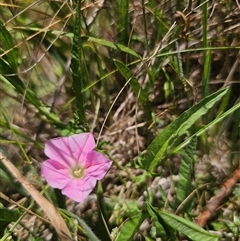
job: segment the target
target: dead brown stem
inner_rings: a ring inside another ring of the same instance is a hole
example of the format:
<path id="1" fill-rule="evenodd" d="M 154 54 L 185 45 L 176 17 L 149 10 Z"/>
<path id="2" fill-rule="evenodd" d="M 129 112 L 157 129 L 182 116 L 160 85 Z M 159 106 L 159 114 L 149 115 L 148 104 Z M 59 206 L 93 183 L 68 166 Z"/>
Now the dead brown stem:
<path id="1" fill-rule="evenodd" d="M 68 228 L 65 222 L 62 217 L 59 213 L 57 209 L 53 206 L 53 204 L 48 201 L 39 191 L 26 180 L 12 163 L 0 152 L 0 160 L 8 169 L 19 182 L 28 192 L 32 197 L 39 205 L 43 210 L 50 220 L 53 226 L 55 227 L 56 231 L 61 239 L 61 240 L 66 241 L 68 241 L 71 236 Z"/>
<path id="2" fill-rule="evenodd" d="M 196 223 L 200 226 L 202 227 L 205 226 L 207 221 L 214 215 L 216 210 L 219 206 L 225 197 L 227 197 L 231 192 L 234 186 L 240 179 L 240 167 L 238 167 L 234 173 L 224 182 L 219 192 L 208 201 L 206 208 L 206 210 L 198 216 L 197 221 Z"/>

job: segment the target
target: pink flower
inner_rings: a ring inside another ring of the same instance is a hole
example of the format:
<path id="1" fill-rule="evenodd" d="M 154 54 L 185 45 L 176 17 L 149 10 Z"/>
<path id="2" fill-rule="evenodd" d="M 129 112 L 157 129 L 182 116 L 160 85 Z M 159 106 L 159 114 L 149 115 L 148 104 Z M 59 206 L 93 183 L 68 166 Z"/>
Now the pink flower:
<path id="1" fill-rule="evenodd" d="M 47 182 L 51 187 L 61 189 L 63 194 L 76 201 L 81 202 L 86 198 L 96 185 L 96 181 L 103 178 L 109 169 L 112 163 L 105 155 L 93 150 L 96 146 L 93 135 L 90 133 L 81 133 L 83 134 L 78 134 L 67 137 L 61 137 L 48 140 L 45 145 L 45 154 L 50 158 L 43 162 L 41 172 L 41 176 L 45 178 Z"/>

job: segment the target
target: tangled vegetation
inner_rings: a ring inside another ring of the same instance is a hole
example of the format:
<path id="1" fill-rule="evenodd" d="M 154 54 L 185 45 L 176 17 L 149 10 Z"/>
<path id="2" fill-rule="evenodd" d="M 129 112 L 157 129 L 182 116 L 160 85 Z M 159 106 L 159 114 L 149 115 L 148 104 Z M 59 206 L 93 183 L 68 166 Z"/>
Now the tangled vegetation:
<path id="1" fill-rule="evenodd" d="M 240 240 L 240 100 L 240 5 L 238 0 L 195 1 L 165 0 L 161 1 L 119 0 L 115 1 L 65 0 L 23 0 L 19 1 L 1 1 L 0 6 L 0 98 L 0 158 L 0 240 L 100 240 L 104 241 L 159 240 L 229 240 Z M 50 188 L 40 176 L 41 165 L 46 158 L 43 150 L 46 141 L 52 138 L 69 136 L 90 131 L 95 137 L 98 150 L 108 156 L 113 163 L 108 173 L 96 186 L 93 192 L 82 202 L 78 203 L 65 197 L 56 189 Z"/>

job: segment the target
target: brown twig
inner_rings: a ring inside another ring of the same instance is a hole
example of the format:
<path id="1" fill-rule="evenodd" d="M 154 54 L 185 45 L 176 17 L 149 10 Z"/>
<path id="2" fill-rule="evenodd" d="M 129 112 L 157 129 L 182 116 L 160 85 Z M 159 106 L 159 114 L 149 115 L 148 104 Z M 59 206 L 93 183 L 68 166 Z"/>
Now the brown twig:
<path id="1" fill-rule="evenodd" d="M 231 192 L 235 184 L 239 181 L 240 181 L 240 167 L 238 167 L 234 173 L 224 182 L 219 192 L 214 196 L 210 199 L 208 203 L 205 211 L 198 216 L 197 221 L 196 223 L 200 226 L 202 227 L 205 226 L 206 222 L 214 215 L 216 210 L 219 206 L 223 199 L 228 196 Z"/>

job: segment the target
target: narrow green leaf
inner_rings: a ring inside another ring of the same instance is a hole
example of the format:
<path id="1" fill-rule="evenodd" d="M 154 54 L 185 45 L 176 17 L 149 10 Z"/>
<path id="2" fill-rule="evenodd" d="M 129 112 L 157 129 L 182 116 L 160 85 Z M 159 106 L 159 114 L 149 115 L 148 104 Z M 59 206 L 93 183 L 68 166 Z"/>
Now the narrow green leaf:
<path id="1" fill-rule="evenodd" d="M 16 48 L 8 52 L 7 51 L 14 47 L 14 44 L 11 35 L 7 30 L 2 24 L 0 21 L 0 42 L 3 46 L 5 48 L 5 52 L 2 48 L 0 48 L 0 53 L 2 53 L 2 57 L 0 59 L 0 79 L 6 82 L 8 82 L 16 89 L 17 93 L 22 95 L 23 96 L 41 112 L 46 118 L 49 122 L 53 123 L 57 126 L 60 127 L 65 128 L 65 125 L 61 122 L 57 116 L 52 113 L 50 113 L 40 100 L 37 97 L 35 93 L 31 90 L 26 88 L 26 87 L 23 81 L 16 75 L 6 75 L 12 73 L 16 74 L 17 72 L 18 62 L 17 63 L 18 57 Z"/>
<path id="2" fill-rule="evenodd" d="M 129 83 L 133 90 L 136 96 L 139 96 L 140 101 L 144 104 L 146 103 L 148 95 L 146 91 L 144 91 L 138 81 L 133 75 L 131 71 L 125 64 L 118 60 L 114 60 L 114 62 L 116 66 L 119 71 L 123 76 L 126 80 L 127 81 L 129 81 Z"/>
<path id="3" fill-rule="evenodd" d="M 209 93 L 209 82 L 210 78 L 211 64 L 211 52 L 210 50 L 206 50 L 205 52 L 204 50 L 204 67 L 203 71 L 202 86 L 202 97 L 204 97 L 208 95 Z M 207 49 L 207 46 L 206 47 Z"/>
<path id="4" fill-rule="evenodd" d="M 228 116 L 229 116 L 235 112 L 236 110 L 240 109 L 240 102 L 238 102 L 238 103 L 228 110 L 221 114 L 215 119 L 211 122 L 203 127 L 198 131 L 196 133 L 189 137 L 182 143 L 176 147 L 171 151 L 171 154 L 176 153 L 190 143 L 193 137 L 194 138 L 199 136 L 205 132 L 210 128 L 218 123 Z"/>
<path id="5" fill-rule="evenodd" d="M 4 233 L 5 230 L 10 223 L 13 222 L 17 221 L 20 216 L 20 214 L 19 210 L 15 209 L 14 210 L 10 210 L 6 208 L 0 203 L 0 237 L 3 237 Z M 1 173 L 1 169 L 0 171 Z"/>
<path id="6" fill-rule="evenodd" d="M 81 17 L 80 19 L 81 13 L 81 0 L 77 0 L 76 13 L 74 27 L 73 34 L 74 32 L 73 40 L 73 44 L 71 54 L 71 61 L 70 68 L 71 70 L 73 83 L 72 84 L 73 91 L 75 92 L 77 109 L 78 117 L 81 124 L 86 125 L 86 119 L 85 112 L 86 114 L 85 108 L 85 104 L 84 95 L 82 91 L 84 88 L 82 69 L 82 49 L 81 28 Z"/>
<path id="7" fill-rule="evenodd" d="M 144 169 L 150 172 L 152 172 L 155 167 L 159 165 L 164 154 L 167 149 L 172 148 L 171 144 L 175 140 L 184 134 L 194 123 L 198 119 L 205 114 L 206 114 L 209 109 L 218 101 L 225 95 L 228 90 L 228 88 L 218 91 L 206 97 L 194 106 L 184 112 L 163 130 L 152 142 L 148 147 L 146 154 L 142 162 Z"/>
<path id="8" fill-rule="evenodd" d="M 87 42 L 91 43 L 95 43 L 103 46 L 113 48 L 111 49 L 119 50 L 126 53 L 134 56 L 140 59 L 141 59 L 141 56 L 136 52 L 132 49 L 122 44 L 120 44 L 114 43 L 108 40 L 103 39 L 91 36 L 82 36 L 82 39 L 83 43 Z M 57 30 L 52 30 L 48 29 L 48 31 L 45 31 L 45 33 L 48 37 L 48 35 L 52 36 L 57 36 L 62 35 L 60 36 L 65 36 L 72 39 L 74 35 L 73 33 L 70 33 Z M 33 27 L 29 27 L 28 25 L 27 31 L 42 32 L 42 30 L 41 28 Z M 22 31 L 26 31 L 26 29 L 25 28 L 17 27 L 15 28 L 18 29 Z"/>
<path id="9" fill-rule="evenodd" d="M 89 240 L 94 241 L 100 241 L 93 232 L 90 227 L 86 224 L 84 220 L 81 219 L 81 218 L 74 214 L 64 209 L 59 209 L 60 211 L 69 217 L 70 217 L 77 220 L 78 223 L 81 227 L 85 233 L 86 235 L 89 239 Z"/>
<path id="10" fill-rule="evenodd" d="M 98 182 L 97 185 L 97 189 L 98 207 L 98 216 L 99 216 L 97 224 L 98 230 L 101 232 L 98 232 L 98 235 L 101 240 L 110 241 L 111 241 L 110 232 L 109 234 L 110 226 L 108 221 L 109 219 L 109 212 L 110 206 L 109 208 L 108 203 L 106 203 L 104 199 L 103 192 L 102 184 L 99 180 Z"/>
<path id="11" fill-rule="evenodd" d="M 87 41 L 89 42 L 93 42 L 101 45 L 115 49 L 117 49 L 124 52 L 134 56 L 138 58 L 141 58 L 139 54 L 138 54 L 133 50 L 128 47 L 125 46 L 121 44 L 116 44 L 110 41 L 106 40 L 93 37 L 89 37 Z"/>
<path id="12" fill-rule="evenodd" d="M 188 196 L 192 191 L 193 190 L 192 183 L 192 178 L 194 161 L 194 157 L 196 149 L 197 139 L 198 138 L 194 138 L 190 143 L 186 150 L 181 153 L 182 157 L 181 163 L 179 171 L 179 181 L 178 183 L 176 192 L 177 200 L 178 205 L 182 203 Z"/>
<path id="13" fill-rule="evenodd" d="M 129 11 L 128 8 L 129 4 L 129 0 L 120 0 L 118 1 L 119 5 L 118 8 L 119 12 L 118 29 L 119 36 L 118 41 L 119 42 L 122 44 L 127 46 L 128 44 L 129 33 L 128 15 Z"/>
<path id="14" fill-rule="evenodd" d="M 190 238 L 191 240 L 196 241 L 217 241 L 221 238 L 219 236 L 212 234 L 208 232 L 194 223 L 190 221 L 176 215 L 169 213 L 165 211 L 156 211 L 158 214 L 169 226 Z"/>
<path id="15" fill-rule="evenodd" d="M 7 76 L 7 78 L 4 78 L 4 77 L 0 75 L 0 79 L 4 79 L 4 81 L 8 81 L 16 90 L 19 94 L 23 95 L 26 99 L 38 109 L 40 113 L 44 115 L 46 117 L 45 120 L 55 125 L 56 127 L 63 128 L 67 129 L 68 127 L 63 123 L 59 120 L 58 116 L 53 113 L 49 112 L 49 111 L 45 105 L 38 99 L 36 95 L 32 90 L 28 89 L 26 89 L 26 87 L 22 81 L 18 76 Z"/>
<path id="16" fill-rule="evenodd" d="M 10 129 L 15 133 L 20 136 L 24 138 L 28 141 L 28 146 L 31 143 L 33 143 L 36 147 L 41 148 L 43 148 L 43 144 L 42 144 L 39 142 L 38 142 L 31 138 L 32 137 L 28 135 L 22 131 L 20 130 L 22 129 L 16 128 L 16 127 L 5 120 L 0 119 L 0 127 L 2 127 Z M 2 140 L 1 138 L 0 143 L 3 142 L 3 138 Z M 14 143 L 16 142 L 14 139 Z"/>
<path id="17" fill-rule="evenodd" d="M 18 58 L 17 51 L 14 47 L 14 43 L 11 35 L 8 30 L 4 27 L 1 21 L 0 20 L 0 52 L 4 53 L 4 50 L 2 49 L 1 48 L 4 48 L 7 53 L 5 58 L 7 62 L 8 63 L 9 63 L 11 68 L 14 73 L 16 73 L 18 65 Z M 4 55 L 1 59 L 2 62 L 4 58 L 3 59 Z M 13 49 L 10 51 L 8 50 Z M 4 72 L 6 73 L 5 70 Z"/>
<path id="18" fill-rule="evenodd" d="M 211 59 L 211 50 L 206 50 L 207 51 L 203 51 L 203 56 L 204 66 L 203 70 L 202 87 L 202 96 L 203 98 L 209 94 L 209 79 L 210 75 Z M 202 6 L 202 22 L 203 40 L 203 48 L 205 48 L 207 49 L 208 45 L 208 4 L 205 0 L 200 1 L 203 3 Z"/>
<path id="19" fill-rule="evenodd" d="M 135 214 L 134 214 L 131 216 L 123 223 L 119 233 L 115 240 L 116 241 L 132 241 L 133 239 L 133 237 L 140 226 L 146 217 L 146 213 L 144 212 L 139 212 Z"/>
<path id="20" fill-rule="evenodd" d="M 153 223 L 156 228 L 158 235 L 160 235 L 160 237 L 170 241 L 171 239 L 172 241 L 176 240 L 175 230 L 170 227 L 158 214 L 157 212 L 151 205 L 147 203 L 146 205 L 148 212 L 152 219 Z"/>

